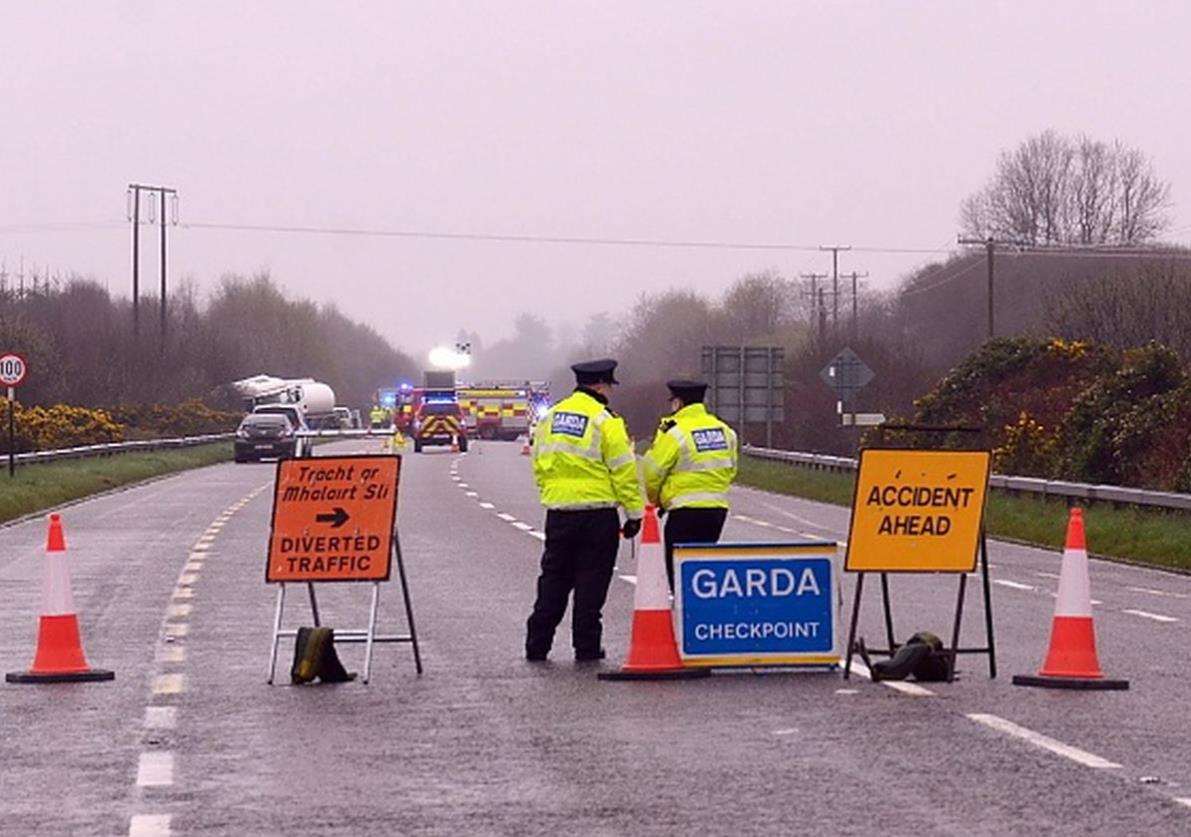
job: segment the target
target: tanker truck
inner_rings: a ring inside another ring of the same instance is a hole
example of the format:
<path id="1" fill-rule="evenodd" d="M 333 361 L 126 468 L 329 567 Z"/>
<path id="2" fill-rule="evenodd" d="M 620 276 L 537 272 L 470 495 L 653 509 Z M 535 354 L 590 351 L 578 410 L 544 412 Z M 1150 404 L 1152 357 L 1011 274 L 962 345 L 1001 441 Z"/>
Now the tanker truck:
<path id="1" fill-rule="evenodd" d="M 338 428 L 339 424 L 335 411 L 335 393 L 329 385 L 310 378 L 286 379 L 262 374 L 236 381 L 232 385 L 243 397 L 245 410 L 250 412 L 263 405 L 272 404 L 295 405 L 307 427 L 313 429 Z"/>

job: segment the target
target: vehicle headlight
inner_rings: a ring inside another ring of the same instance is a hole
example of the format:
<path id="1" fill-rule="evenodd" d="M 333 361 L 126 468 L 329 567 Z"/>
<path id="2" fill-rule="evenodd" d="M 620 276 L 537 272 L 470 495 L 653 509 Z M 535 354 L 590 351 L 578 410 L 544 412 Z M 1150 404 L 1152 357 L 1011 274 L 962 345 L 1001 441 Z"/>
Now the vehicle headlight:
<path id="1" fill-rule="evenodd" d="M 239 438 L 248 438 L 248 433 L 246 429 L 241 428 L 236 431 L 236 436 Z"/>

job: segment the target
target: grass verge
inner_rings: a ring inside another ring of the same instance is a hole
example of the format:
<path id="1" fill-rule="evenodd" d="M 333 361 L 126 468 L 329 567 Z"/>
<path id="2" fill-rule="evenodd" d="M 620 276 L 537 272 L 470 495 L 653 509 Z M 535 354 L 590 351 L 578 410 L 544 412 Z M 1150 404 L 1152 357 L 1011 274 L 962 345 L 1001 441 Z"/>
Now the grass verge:
<path id="1" fill-rule="evenodd" d="M 110 456 L 51 463 L 19 466 L 13 478 L 0 473 L 0 522 L 6 521 L 108 490 L 154 477 L 189 469 L 232 460 L 232 446 L 229 441 L 189 448 L 154 452 L 118 454 Z"/>
<path id="2" fill-rule="evenodd" d="M 1089 549 L 1096 555 L 1142 564 L 1184 571 L 1191 571 L 1191 516 L 1184 513 L 1136 507 L 1115 507 L 1110 504 L 1099 503 L 1089 506 L 1085 516 Z M 1064 545 L 1068 510 L 1066 501 L 992 491 L 989 498 L 986 523 L 989 536 L 1058 549 Z M 738 483 L 756 488 L 844 506 L 851 506 L 854 478 L 852 474 L 821 471 L 741 456 Z"/>

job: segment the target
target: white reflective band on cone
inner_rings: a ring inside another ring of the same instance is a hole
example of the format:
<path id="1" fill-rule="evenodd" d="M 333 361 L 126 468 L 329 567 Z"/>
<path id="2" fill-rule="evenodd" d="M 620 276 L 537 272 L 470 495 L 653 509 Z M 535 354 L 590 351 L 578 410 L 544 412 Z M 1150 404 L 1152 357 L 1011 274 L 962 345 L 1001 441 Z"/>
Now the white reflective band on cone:
<path id="1" fill-rule="evenodd" d="M 47 552 L 42 583 L 42 606 L 41 615 L 51 616 L 75 614 L 71 579 L 66 552 Z"/>
<path id="2" fill-rule="evenodd" d="M 664 546 L 659 542 L 649 543 L 641 542 L 638 547 L 637 580 L 634 597 L 634 610 L 670 610 L 669 589 L 665 571 Z"/>
<path id="3" fill-rule="evenodd" d="M 1059 585 L 1056 599 L 1054 616 L 1092 617 L 1087 549 L 1069 549 L 1064 550 L 1061 567 Z"/>

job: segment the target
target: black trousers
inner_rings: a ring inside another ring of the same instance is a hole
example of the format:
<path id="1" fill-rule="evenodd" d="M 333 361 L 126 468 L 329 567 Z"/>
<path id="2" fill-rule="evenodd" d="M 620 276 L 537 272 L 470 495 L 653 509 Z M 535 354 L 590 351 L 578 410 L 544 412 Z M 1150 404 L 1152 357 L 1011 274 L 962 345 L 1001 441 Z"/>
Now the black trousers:
<path id="1" fill-rule="evenodd" d="M 666 570 L 671 589 L 674 585 L 673 552 L 675 544 L 700 543 L 716 543 L 719 539 L 729 511 L 725 508 L 680 508 L 666 512 L 664 533 Z"/>
<path id="2" fill-rule="evenodd" d="M 572 615 L 572 644 L 577 657 L 596 657 L 601 650 L 602 612 L 613 573 L 619 545 L 619 514 L 614 508 L 570 511 L 547 511 L 545 528 L 545 545 L 537 587 L 537 598 L 527 624 L 526 653 L 530 656 L 543 656 L 551 649 L 555 631 L 564 616 L 571 592 L 575 594 Z"/>

